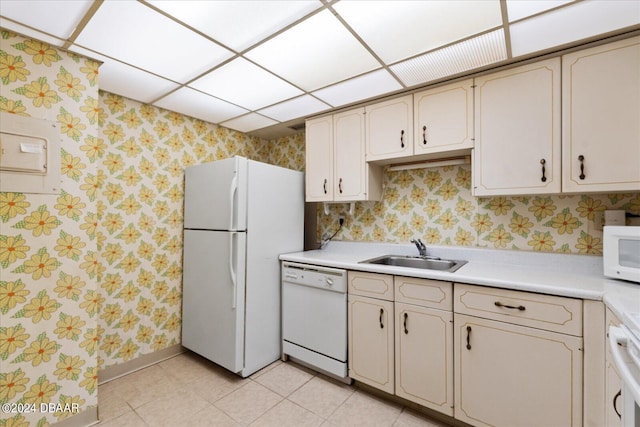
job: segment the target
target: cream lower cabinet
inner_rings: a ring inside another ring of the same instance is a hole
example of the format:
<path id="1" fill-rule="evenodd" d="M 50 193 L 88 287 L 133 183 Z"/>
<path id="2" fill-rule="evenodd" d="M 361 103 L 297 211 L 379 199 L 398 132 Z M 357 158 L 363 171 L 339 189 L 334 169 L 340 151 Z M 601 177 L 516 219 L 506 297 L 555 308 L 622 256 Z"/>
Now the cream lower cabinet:
<path id="1" fill-rule="evenodd" d="M 348 325 L 349 377 L 391 394 L 394 394 L 394 314 L 393 293 L 393 277 L 388 275 L 354 272 L 349 271 L 348 276 Z"/>
<path id="2" fill-rule="evenodd" d="M 453 314 L 450 312 L 395 302 L 396 324 L 395 367 L 396 379 L 395 394 L 408 400 L 438 411 L 453 417 L 453 372 L 452 368 Z"/>
<path id="3" fill-rule="evenodd" d="M 582 334 L 581 300 L 457 284 L 454 293 L 454 332 L 455 418 L 475 426 L 532 426 L 582 426 L 583 374 L 583 337 L 571 335 L 567 332 Z M 537 328 L 548 324 L 555 330 L 566 330 L 567 334 Z"/>

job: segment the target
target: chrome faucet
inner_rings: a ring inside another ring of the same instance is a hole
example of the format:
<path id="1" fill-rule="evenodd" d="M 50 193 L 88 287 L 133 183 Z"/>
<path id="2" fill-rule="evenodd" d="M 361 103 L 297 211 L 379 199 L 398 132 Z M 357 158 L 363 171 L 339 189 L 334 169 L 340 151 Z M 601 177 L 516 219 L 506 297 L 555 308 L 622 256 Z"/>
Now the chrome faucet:
<path id="1" fill-rule="evenodd" d="M 427 249 L 425 245 L 421 240 L 422 239 L 412 239 L 410 242 L 415 244 L 419 252 L 419 255 L 423 257 L 426 257 L 427 255 Z"/>

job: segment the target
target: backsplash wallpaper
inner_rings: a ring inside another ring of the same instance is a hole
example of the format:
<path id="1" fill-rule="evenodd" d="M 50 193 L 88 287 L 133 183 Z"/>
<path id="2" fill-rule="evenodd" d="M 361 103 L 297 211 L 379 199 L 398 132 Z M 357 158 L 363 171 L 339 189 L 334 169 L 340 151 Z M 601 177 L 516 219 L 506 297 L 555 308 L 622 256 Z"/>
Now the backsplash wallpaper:
<path id="1" fill-rule="evenodd" d="M 379 202 L 356 202 L 353 217 L 348 216 L 349 205 L 343 204 L 330 205 L 329 216 L 319 209 L 318 220 L 321 236 L 331 235 L 336 229 L 340 215 L 346 218 L 344 228 L 333 240 L 407 243 L 413 238 L 420 238 L 428 245 L 448 245 L 486 247 L 494 249 L 505 249 L 602 255 L 602 232 L 593 230 L 594 214 L 609 209 L 623 209 L 632 214 L 640 214 L 640 193 L 618 194 L 558 195 L 511 197 L 476 198 L 471 195 L 471 168 L 467 165 L 405 171 L 385 172 L 383 200 Z"/>

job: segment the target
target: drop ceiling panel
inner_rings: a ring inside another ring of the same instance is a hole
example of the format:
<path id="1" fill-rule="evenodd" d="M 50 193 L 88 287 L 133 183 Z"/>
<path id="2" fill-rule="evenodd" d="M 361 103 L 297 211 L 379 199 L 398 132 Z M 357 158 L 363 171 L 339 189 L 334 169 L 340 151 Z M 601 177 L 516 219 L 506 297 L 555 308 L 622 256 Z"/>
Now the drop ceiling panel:
<path id="1" fill-rule="evenodd" d="M 314 92 L 312 94 L 335 107 L 359 101 L 401 89 L 403 87 L 385 70 L 381 69 L 328 87 Z"/>
<path id="2" fill-rule="evenodd" d="M 183 83 L 202 73 L 232 56 L 232 52 L 207 39 L 140 3 L 131 1 L 105 1 L 76 40 L 76 44 L 173 80 Z"/>
<path id="3" fill-rule="evenodd" d="M 500 62 L 507 59 L 506 47 L 503 30 L 498 30 L 493 32 L 449 46 L 392 66 L 391 69 L 408 87 L 432 81 Z"/>
<path id="4" fill-rule="evenodd" d="M 313 114 L 325 110 L 330 109 L 330 106 L 310 95 L 305 95 L 280 103 L 258 111 L 260 114 L 282 122 Z"/>
<path id="5" fill-rule="evenodd" d="M 509 23 L 535 14 L 572 2 L 571 0 L 548 0 L 544 1 L 536 0 L 507 0 L 507 5 Z"/>
<path id="6" fill-rule="evenodd" d="M 190 88 L 184 87 L 157 101 L 153 105 L 169 110 L 178 112 L 212 123 L 218 123 L 243 114 L 248 111 L 237 106 L 215 98 L 203 93 Z"/>
<path id="7" fill-rule="evenodd" d="M 245 56 L 281 76 L 288 81 L 308 91 L 331 84 L 380 67 L 379 63 L 333 15 L 330 11 L 324 10 L 253 49 L 247 52 Z"/>
<path id="8" fill-rule="evenodd" d="M 103 62 L 99 69 L 99 83 L 100 89 L 109 92 L 145 103 L 149 103 L 164 94 L 180 86 L 173 82 L 103 56 L 96 54 L 85 49 L 76 47 L 73 51 L 86 56 Z"/>
<path id="9" fill-rule="evenodd" d="M 222 123 L 219 125 L 226 127 L 242 132 L 250 132 L 254 130 L 263 128 L 277 124 L 278 122 L 268 118 L 255 113 L 251 113 Z"/>
<path id="10" fill-rule="evenodd" d="M 66 39 L 72 34 L 76 27 L 93 3 L 93 0 L 58 0 L 54 1 L 46 0 L 23 0 L 21 1 L 2 1 L 1 10 L 2 16 L 6 17 L 25 25 L 39 30 L 45 33 L 62 39 Z"/>
<path id="11" fill-rule="evenodd" d="M 392 63 L 465 38 L 501 25 L 502 21 L 499 0 L 469 1 L 374 1 L 341 1 L 333 7 L 385 63 Z"/>
<path id="12" fill-rule="evenodd" d="M 627 0 L 617 1 L 583 1 L 510 25 L 510 31 L 512 51 L 514 57 L 566 44 L 602 34 L 618 29 L 640 24 L 640 2 Z"/>
<path id="13" fill-rule="evenodd" d="M 148 3 L 170 14 L 191 27 L 211 37 L 226 46 L 239 52 L 253 45 L 323 5 L 318 1 L 203 1 L 199 0 L 175 1 L 165 1 L 153 0 Z"/>
<path id="14" fill-rule="evenodd" d="M 200 90 L 209 94 L 251 110 L 255 110 L 302 94 L 302 91 L 270 73 L 242 58 L 237 58 L 189 84 L 189 86 Z"/>
<path id="15" fill-rule="evenodd" d="M 50 44 L 52 46 L 62 47 L 64 45 L 64 41 L 41 32 L 30 27 L 25 26 L 8 20 L 4 18 L 0 18 L 0 27 L 8 30 L 34 39 L 40 41 Z"/>

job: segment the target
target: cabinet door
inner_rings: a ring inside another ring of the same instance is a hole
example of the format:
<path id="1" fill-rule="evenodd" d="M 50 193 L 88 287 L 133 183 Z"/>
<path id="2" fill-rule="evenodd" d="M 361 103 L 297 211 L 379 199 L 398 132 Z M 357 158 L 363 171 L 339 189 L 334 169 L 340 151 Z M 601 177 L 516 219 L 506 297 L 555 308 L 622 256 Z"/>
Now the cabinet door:
<path id="1" fill-rule="evenodd" d="M 366 161 L 372 161 L 399 158 L 413 155 L 413 99 L 411 95 L 401 97 L 365 107 L 366 117 Z"/>
<path id="2" fill-rule="evenodd" d="M 305 173 L 306 201 L 333 201 L 333 120 L 332 115 L 306 121 L 306 171 Z"/>
<path id="3" fill-rule="evenodd" d="M 622 422 L 620 414 L 622 414 L 624 400 L 621 396 L 621 391 L 623 383 L 613 361 L 608 338 L 606 341 L 605 366 L 605 421 L 607 427 L 622 427 Z M 619 327 L 621 323 L 619 319 L 607 308 L 605 321 L 607 333 L 610 326 L 614 326 Z"/>
<path id="4" fill-rule="evenodd" d="M 334 145 L 335 149 L 334 156 L 335 167 L 334 184 L 334 201 L 350 201 L 366 199 L 367 182 L 366 182 L 365 143 L 364 108 L 359 108 L 334 115 Z"/>
<path id="5" fill-rule="evenodd" d="M 396 385 L 395 389 L 396 395 L 411 401 L 451 416 L 453 415 L 453 356 L 452 352 L 453 344 L 453 313 L 441 310 L 426 308 L 409 304 L 395 303 L 396 322 L 395 341 L 395 350 L 396 362 L 395 371 Z"/>
<path id="6" fill-rule="evenodd" d="M 476 78 L 476 122 L 473 176 L 473 192 L 475 196 L 559 193 L 561 189 L 560 168 L 561 160 L 560 95 L 560 58 L 547 60 Z"/>
<path id="7" fill-rule="evenodd" d="M 414 94 L 414 151 L 416 155 L 434 153 L 473 148 L 473 80 L 469 79 L 456 83 L 439 87 Z"/>
<path id="8" fill-rule="evenodd" d="M 454 314 L 454 324 L 455 418 L 476 426 L 573 426 L 582 426 L 582 338 L 463 315 Z"/>
<path id="9" fill-rule="evenodd" d="M 394 394 L 394 329 L 393 302 L 364 297 L 349 295 L 348 300 L 349 361 L 348 361 L 350 377 L 391 394 Z"/>
<path id="10" fill-rule="evenodd" d="M 601 191 L 640 191 L 640 36 L 629 39 L 573 53 L 563 56 L 563 191 L 570 192 Z"/>

